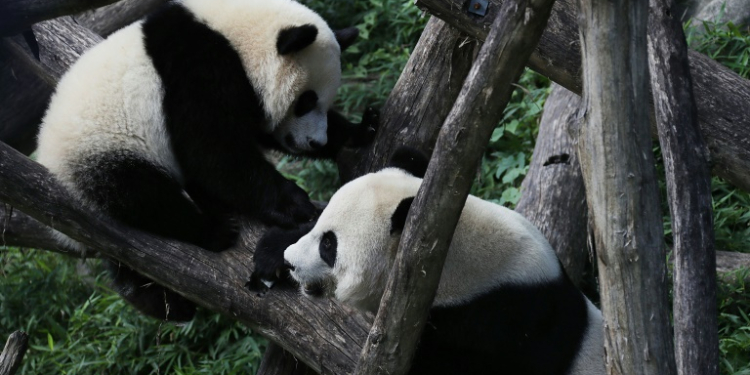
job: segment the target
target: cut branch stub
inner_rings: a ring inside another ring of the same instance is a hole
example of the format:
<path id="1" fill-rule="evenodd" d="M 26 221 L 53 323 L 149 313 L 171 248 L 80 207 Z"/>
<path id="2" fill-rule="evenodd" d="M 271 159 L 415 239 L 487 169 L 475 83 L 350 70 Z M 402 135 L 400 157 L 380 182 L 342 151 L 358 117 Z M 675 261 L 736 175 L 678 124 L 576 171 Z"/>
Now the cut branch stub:
<path id="1" fill-rule="evenodd" d="M 14 375 L 19 367 L 26 351 L 28 347 L 28 336 L 25 332 L 17 331 L 10 335 L 0 356 L 0 375 Z"/>
<path id="2" fill-rule="evenodd" d="M 512 85 L 519 77 L 535 44 L 539 40 L 552 8 L 553 0 L 538 1 L 508 0 L 497 17 L 489 37 L 482 48 L 438 137 L 434 153 L 424 180 L 411 209 L 399 246 L 399 250 L 384 293 L 376 319 L 358 362 L 355 374 L 404 374 L 408 371 L 415 347 L 426 321 L 427 312 L 432 304 L 450 242 L 471 185 L 475 170 L 492 132 L 500 119 L 512 91 Z"/>

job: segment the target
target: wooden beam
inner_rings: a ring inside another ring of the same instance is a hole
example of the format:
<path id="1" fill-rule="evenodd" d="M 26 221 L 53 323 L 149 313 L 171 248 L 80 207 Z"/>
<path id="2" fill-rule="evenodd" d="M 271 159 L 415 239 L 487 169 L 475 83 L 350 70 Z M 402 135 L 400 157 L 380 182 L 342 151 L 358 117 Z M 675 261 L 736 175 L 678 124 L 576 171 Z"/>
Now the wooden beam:
<path id="1" fill-rule="evenodd" d="M 0 375 L 14 375 L 19 367 L 26 351 L 28 347 L 28 336 L 25 332 L 17 331 L 10 335 L 3 350 L 0 354 Z"/>
<path id="2" fill-rule="evenodd" d="M 711 177 L 708 164 L 709 154 L 698 124 L 692 82 L 687 55 L 688 49 L 679 15 L 673 9 L 674 0 L 651 0 L 649 4 L 648 41 L 648 53 L 651 82 L 659 140 L 665 168 L 668 200 L 672 221 L 674 269 L 673 308 L 675 354 L 678 375 L 696 374 L 719 375 L 719 350 L 717 306 L 716 259 L 714 244 L 713 211 L 711 191 Z"/>
<path id="3" fill-rule="evenodd" d="M 669 316 L 662 220 L 648 120 L 649 99 L 646 30 L 649 4 L 639 0 L 580 0 L 581 13 L 580 17 L 584 81 L 583 120 L 578 139 L 578 151 L 593 231 L 598 264 L 601 306 L 604 320 L 605 364 L 608 375 L 672 375 L 676 374 Z"/>
<path id="4" fill-rule="evenodd" d="M 550 13 L 554 0 L 534 1 L 509 1 L 496 16 L 492 29 L 474 64 L 454 105 L 441 129 L 427 173 L 412 206 L 400 241 L 399 248 L 375 321 L 366 342 L 354 373 L 359 375 L 372 374 L 405 374 L 409 369 L 416 345 L 426 322 L 426 316 L 434 298 L 449 245 L 473 180 L 474 174 L 491 135 L 500 118 L 513 90 L 512 85 L 521 74 L 534 45 L 538 42 Z"/>

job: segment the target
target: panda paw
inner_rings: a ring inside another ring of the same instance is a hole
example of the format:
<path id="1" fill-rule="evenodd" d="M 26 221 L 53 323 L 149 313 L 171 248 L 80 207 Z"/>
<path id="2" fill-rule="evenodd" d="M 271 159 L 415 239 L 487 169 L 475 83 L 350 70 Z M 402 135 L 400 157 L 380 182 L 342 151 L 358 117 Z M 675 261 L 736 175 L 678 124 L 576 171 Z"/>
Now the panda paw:
<path id="1" fill-rule="evenodd" d="M 232 247 L 238 242 L 240 230 L 240 225 L 238 221 L 235 217 L 226 216 L 226 217 L 215 218 L 209 219 L 206 225 L 206 233 L 201 242 L 200 246 L 207 250 L 214 252 L 222 251 Z"/>
<path id="2" fill-rule="evenodd" d="M 358 127 L 358 131 L 351 137 L 351 146 L 358 148 L 368 145 L 374 141 L 379 125 L 380 117 L 380 113 L 379 109 L 369 106 L 365 110 L 362 116 L 362 120 Z"/>
<path id="3" fill-rule="evenodd" d="M 264 213 L 264 223 L 285 228 L 292 228 L 298 225 L 310 222 L 316 218 L 319 212 L 317 208 L 311 202 L 307 193 L 293 182 L 285 179 L 279 188 L 278 197 L 274 206 L 268 211 Z"/>
<path id="4" fill-rule="evenodd" d="M 289 268 L 284 259 L 284 251 L 311 230 L 315 223 L 308 223 L 293 229 L 273 228 L 269 229 L 257 243 L 253 259 L 254 267 L 250 280 L 246 285 L 250 290 L 261 293 L 272 287 L 278 281 L 287 279 Z"/>

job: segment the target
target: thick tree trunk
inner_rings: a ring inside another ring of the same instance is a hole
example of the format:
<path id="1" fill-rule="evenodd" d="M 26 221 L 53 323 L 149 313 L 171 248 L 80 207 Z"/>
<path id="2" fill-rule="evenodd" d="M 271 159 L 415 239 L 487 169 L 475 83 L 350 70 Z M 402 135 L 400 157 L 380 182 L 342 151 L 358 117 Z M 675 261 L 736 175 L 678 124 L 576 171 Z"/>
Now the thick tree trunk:
<path id="1" fill-rule="evenodd" d="M 28 336 L 25 332 L 17 331 L 10 335 L 3 350 L 0 354 L 0 375 L 14 375 L 19 367 L 28 346 Z"/>
<path id="2" fill-rule="evenodd" d="M 689 55 L 690 71 L 694 81 L 694 91 L 701 130 L 709 146 L 714 173 L 746 191 L 750 191 L 750 105 L 750 82 L 702 54 L 690 50 Z M 547 29 L 529 63 L 530 67 L 577 94 L 581 94 L 581 68 L 580 47 L 577 24 L 577 6 L 575 0 L 558 0 L 555 5 Z M 502 0 L 490 0 L 487 17 L 479 17 L 467 12 L 464 0 L 416 0 L 418 5 L 465 33 L 480 40 L 485 40 L 493 16 L 498 10 Z M 651 128 L 655 135 L 655 125 Z"/>
<path id="3" fill-rule="evenodd" d="M 438 137 L 430 165 L 408 216 L 395 261 L 374 323 L 359 359 L 355 374 L 405 374 L 409 369 L 416 345 L 425 323 L 427 314 L 434 298 L 449 245 L 473 180 L 474 174 L 494 128 L 500 119 L 512 92 L 512 85 L 521 74 L 534 45 L 538 42 L 550 13 L 554 0 L 539 1 L 509 0 L 498 14 L 491 30 Z"/>
<path id="4" fill-rule="evenodd" d="M 569 133 L 578 129 L 580 120 L 577 113 L 581 103 L 581 97 L 554 83 L 550 94 L 545 103 L 530 167 L 521 187 L 522 196 L 516 207 L 516 211 L 522 214 L 540 229 L 555 250 L 567 273 L 576 286 L 587 291 L 595 290 L 593 276 L 586 272 L 590 263 L 587 250 L 587 231 L 586 202 L 582 176 L 576 150 L 577 141 Z"/>
<path id="5" fill-rule="evenodd" d="M 719 375 L 719 352 L 716 292 L 716 258 L 714 246 L 713 211 L 711 195 L 711 179 L 708 163 L 708 152 L 698 125 L 692 83 L 687 58 L 687 47 L 681 23 L 672 9 L 673 0 L 650 0 L 648 35 L 649 65 L 659 139 L 664 162 L 674 244 L 674 296 L 673 307 L 675 354 L 678 374 Z"/>
<path id="6" fill-rule="evenodd" d="M 603 316 L 607 373 L 614 375 L 674 375 L 675 369 L 668 306 L 665 257 L 659 200 L 648 123 L 648 74 L 646 41 L 647 3 L 637 0 L 617 0 L 602 2 L 595 0 L 581 0 L 581 36 L 583 51 L 584 93 L 584 120 L 580 132 L 578 148 L 596 246 Z"/>

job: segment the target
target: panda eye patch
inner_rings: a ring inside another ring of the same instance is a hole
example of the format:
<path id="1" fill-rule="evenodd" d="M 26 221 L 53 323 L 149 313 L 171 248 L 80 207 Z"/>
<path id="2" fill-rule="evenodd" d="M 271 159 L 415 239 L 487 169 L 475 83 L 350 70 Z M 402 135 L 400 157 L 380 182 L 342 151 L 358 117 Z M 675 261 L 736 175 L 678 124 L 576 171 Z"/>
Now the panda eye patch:
<path id="1" fill-rule="evenodd" d="M 296 103 L 294 108 L 294 112 L 295 116 L 300 117 L 306 114 L 311 111 L 316 107 L 318 100 L 318 96 L 314 91 L 308 90 L 301 94 Z"/>
<path id="2" fill-rule="evenodd" d="M 328 266 L 332 268 L 334 267 L 337 255 L 337 239 L 335 234 L 331 231 L 326 231 L 323 235 L 320 242 L 319 249 L 320 257 Z"/>

